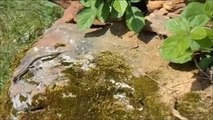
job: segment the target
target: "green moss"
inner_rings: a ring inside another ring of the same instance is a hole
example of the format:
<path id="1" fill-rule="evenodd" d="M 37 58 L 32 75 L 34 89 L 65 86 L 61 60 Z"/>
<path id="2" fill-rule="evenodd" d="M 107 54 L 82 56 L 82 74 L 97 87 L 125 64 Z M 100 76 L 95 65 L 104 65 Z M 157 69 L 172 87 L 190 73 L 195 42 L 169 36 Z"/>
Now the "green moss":
<path id="1" fill-rule="evenodd" d="M 157 83 L 149 78 L 144 76 L 140 76 L 142 77 L 134 78 L 133 79 L 133 85 L 135 90 L 134 95 L 134 99 L 135 97 L 136 101 L 141 102 L 143 105 L 143 111 L 141 116 L 144 116 L 140 119 L 145 120 L 165 120 L 165 118 L 170 117 L 171 120 L 173 119 L 171 112 L 168 106 L 161 102 L 158 93 L 159 87 Z"/>
<path id="2" fill-rule="evenodd" d="M 63 62 L 62 60 L 61 65 L 64 66 L 68 66 L 72 64 L 69 62 Z"/>
<path id="3" fill-rule="evenodd" d="M 172 116 L 170 108 L 164 103 L 162 103 L 158 97 L 154 96 L 151 96 L 147 97 L 144 101 L 144 110 L 142 114 L 144 120 L 166 120 L 164 119 L 174 120 L 174 117 Z"/>
<path id="4" fill-rule="evenodd" d="M 190 92 L 190 93 L 185 94 L 181 100 L 177 105 L 177 109 L 180 113 L 181 114 L 191 120 L 211 120 L 213 117 L 213 116 L 210 109 L 206 106 L 199 93 L 194 92 Z"/>
<path id="5" fill-rule="evenodd" d="M 21 115 L 21 119 L 45 119 L 43 118 L 52 119 L 68 119 L 83 120 L 81 119 L 88 120 L 97 120 L 101 119 L 106 120 L 110 120 L 127 119 L 133 120 L 134 115 L 132 115 L 133 113 L 126 110 L 124 105 L 118 102 L 113 96 L 118 93 L 115 85 L 108 80 L 113 78 L 114 79 L 119 80 L 128 78 L 130 72 L 130 68 L 128 66 L 127 62 L 122 57 L 117 55 L 110 52 L 103 52 L 98 55 L 93 62 L 95 62 L 96 66 L 95 68 L 88 71 L 81 70 L 82 64 L 76 64 L 68 68 L 63 72 L 69 80 L 69 85 L 62 87 L 56 87 L 52 90 L 48 89 L 45 94 L 40 94 L 36 95 L 33 99 L 33 105 L 32 109 L 37 108 L 42 108 L 43 110 L 41 113 L 37 112 L 33 113 L 31 112 L 27 113 L 27 112 Z M 122 88 L 118 90 L 124 92 L 131 91 L 128 89 L 122 89 Z M 103 60 L 107 58 L 107 61 Z"/>
<path id="6" fill-rule="evenodd" d="M 10 83 L 8 82 L 6 82 L 5 85 L 0 93 L 0 120 L 10 120 L 9 116 L 11 112 L 12 104 L 12 103 L 8 94 Z"/>
<path id="7" fill-rule="evenodd" d="M 29 71 L 28 71 L 24 76 L 25 79 L 29 79 L 33 77 L 34 76 L 33 72 Z"/>
<path id="8" fill-rule="evenodd" d="M 66 45 L 62 43 L 56 43 L 54 46 L 55 50 L 56 49 L 60 47 L 65 47 Z"/>
<path id="9" fill-rule="evenodd" d="M 26 81 L 26 82 L 32 85 L 34 85 L 38 86 L 39 84 L 39 82 L 37 82 L 34 80 L 30 80 Z"/>
<path id="10" fill-rule="evenodd" d="M 96 75 L 99 76 L 104 74 L 106 79 L 114 78 L 116 80 L 126 79 L 131 74 L 131 70 L 129 65 L 128 64 L 128 63 L 123 57 L 113 53 L 109 51 L 108 51 L 100 53 L 97 57 L 96 57 L 94 61 L 96 64 L 95 70 L 92 71 L 96 72 Z"/>
<path id="11" fill-rule="evenodd" d="M 134 80 L 133 85 L 135 89 L 135 96 L 137 99 L 141 99 L 145 100 L 147 98 L 145 97 L 154 96 L 156 95 L 158 90 L 159 90 L 159 87 L 157 83 L 149 78 L 144 76 L 140 76 L 142 77 L 134 78 Z"/>
<path id="12" fill-rule="evenodd" d="M 28 98 L 22 95 L 20 95 L 19 99 L 21 102 L 25 102 L 27 99 Z"/>
<path id="13" fill-rule="evenodd" d="M 122 57 L 116 54 L 109 52 L 102 52 L 96 56 L 93 62 L 96 64 L 96 68 L 92 68 L 88 71 L 81 70 L 82 64 L 73 64 L 73 66 L 68 68 L 63 72 L 69 80 L 68 85 L 61 87 L 57 86 L 53 89 L 47 89 L 45 93 L 34 96 L 33 100 L 33 104 L 31 108 L 31 112 L 26 112 L 21 114 L 20 118 L 23 120 L 37 120 L 42 119 L 61 120 L 65 119 L 70 120 L 149 120 L 163 120 L 167 117 L 170 116 L 170 112 L 166 105 L 160 102 L 157 93 L 159 88 L 157 84 L 148 78 L 142 76 L 138 78 L 133 77 L 129 78 L 131 70 L 128 65 L 126 60 Z M 129 83 L 134 89 L 126 87 L 122 88 L 118 88 L 114 83 L 109 80 L 113 80 L 122 83 Z M 120 96 L 121 94 L 126 96 L 126 100 L 129 100 L 129 103 L 124 104 L 114 96 L 119 94 Z M 132 107 L 127 109 L 127 105 L 132 105 Z M 140 110 L 141 107 L 144 110 Z"/>

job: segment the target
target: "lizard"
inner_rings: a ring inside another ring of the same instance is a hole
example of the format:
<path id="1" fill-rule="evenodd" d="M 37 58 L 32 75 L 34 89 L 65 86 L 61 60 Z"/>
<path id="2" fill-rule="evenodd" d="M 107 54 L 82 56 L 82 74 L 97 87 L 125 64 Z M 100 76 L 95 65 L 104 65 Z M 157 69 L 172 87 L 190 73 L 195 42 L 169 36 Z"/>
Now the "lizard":
<path id="1" fill-rule="evenodd" d="M 30 61 L 23 69 L 14 76 L 13 75 L 12 81 L 15 83 L 20 80 L 21 77 L 26 74 L 29 70 L 29 68 L 31 68 L 34 62 L 42 58 L 43 58 L 47 57 L 52 56 L 52 58 L 54 58 L 58 56 L 63 53 L 72 51 L 70 50 L 68 51 L 62 51 L 54 52 L 52 53 L 39 56 Z"/>

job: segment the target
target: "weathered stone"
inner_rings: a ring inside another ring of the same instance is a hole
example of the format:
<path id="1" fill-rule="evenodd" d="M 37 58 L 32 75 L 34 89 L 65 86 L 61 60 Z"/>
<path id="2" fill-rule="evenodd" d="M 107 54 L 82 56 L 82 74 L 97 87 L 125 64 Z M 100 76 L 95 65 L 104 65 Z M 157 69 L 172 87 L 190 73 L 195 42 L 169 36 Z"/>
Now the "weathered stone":
<path id="1" fill-rule="evenodd" d="M 169 31 L 167 31 L 165 26 L 166 22 L 166 21 L 170 19 L 169 17 L 164 15 L 165 14 L 167 14 L 166 10 L 162 8 L 161 10 L 157 10 L 153 12 L 149 15 L 145 17 L 146 21 L 145 20 L 145 25 L 144 30 L 157 33 L 157 34 L 161 35 L 165 35 L 169 36 L 170 35 Z"/>
<path id="2" fill-rule="evenodd" d="M 79 1 L 70 1 L 70 5 L 68 6 L 64 12 L 64 14 L 62 18 L 55 22 L 57 23 L 54 24 L 59 24 L 69 22 L 74 22 L 74 19 L 77 14 L 83 7 L 80 3 Z"/>
<path id="3" fill-rule="evenodd" d="M 158 10 L 162 8 L 163 8 L 170 12 L 176 12 L 174 13 L 179 14 L 183 9 L 186 5 L 185 2 L 185 0 L 149 0 L 147 4 L 147 8 L 149 11 L 150 12 L 154 12 L 152 11 Z"/>
<path id="4" fill-rule="evenodd" d="M 158 9 L 162 8 L 164 3 L 165 3 L 165 0 L 155 1 L 153 1 L 149 0 L 147 4 L 147 9 L 148 7 L 149 12 L 151 12 Z"/>
<path id="5" fill-rule="evenodd" d="M 170 12 L 173 12 L 179 10 L 177 9 L 181 9 L 185 7 L 186 5 L 184 1 L 185 0 L 176 0 L 174 1 L 166 1 L 163 5 L 164 8 Z M 178 13 L 180 13 L 179 11 Z"/>
<path id="6" fill-rule="evenodd" d="M 163 0 L 159 1 L 155 0 L 149 0 L 147 6 L 148 10 L 153 13 L 151 13 L 147 16 L 145 17 L 146 19 L 145 30 L 157 33 L 158 34 L 165 35 L 169 36 L 170 34 L 166 29 L 165 27 L 166 21 L 172 18 L 179 16 L 181 12 L 182 12 L 186 5 L 184 0 Z"/>

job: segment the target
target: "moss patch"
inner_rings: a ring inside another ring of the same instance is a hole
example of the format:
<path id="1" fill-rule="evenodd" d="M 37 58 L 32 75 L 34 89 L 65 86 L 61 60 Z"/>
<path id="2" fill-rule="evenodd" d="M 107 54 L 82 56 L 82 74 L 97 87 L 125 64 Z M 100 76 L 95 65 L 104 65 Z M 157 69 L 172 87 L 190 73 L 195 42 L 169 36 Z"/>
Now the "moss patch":
<path id="1" fill-rule="evenodd" d="M 22 95 L 21 94 L 19 98 L 20 102 L 25 102 L 27 99 L 28 98 Z"/>
<path id="2" fill-rule="evenodd" d="M 9 88 L 10 83 L 8 82 L 6 82 L 4 87 L 3 88 L 1 93 L 0 91 L 0 119 L 3 120 L 10 120 L 10 116 L 12 105 L 12 103 L 8 94 Z"/>
<path id="3" fill-rule="evenodd" d="M 151 96 L 155 96 L 157 93 L 159 89 L 158 84 L 152 80 L 150 78 L 141 76 L 142 77 L 134 78 L 133 86 L 134 84 L 135 91 L 135 95 L 137 96 L 134 96 L 138 99 L 142 99 L 145 100 L 147 96 L 148 97 Z"/>
<path id="4" fill-rule="evenodd" d="M 23 120 L 31 120 L 44 119 L 59 120 L 63 119 L 74 120 L 137 120 L 145 120 L 149 119 L 154 120 L 163 120 L 170 115 L 170 111 L 163 103 L 159 102 L 159 98 L 157 92 L 159 88 L 157 84 L 148 78 L 142 76 L 138 78 L 132 77 L 130 79 L 131 74 L 131 70 L 126 60 L 122 57 L 116 54 L 109 52 L 102 52 L 96 56 L 93 62 L 96 66 L 95 68 L 91 68 L 88 72 L 81 69 L 82 65 L 80 64 L 76 64 L 68 68 L 63 72 L 68 79 L 70 80 L 68 85 L 63 87 L 57 87 L 57 86 L 53 89 L 47 89 L 45 94 L 39 94 L 34 97 L 33 100 L 34 107 L 31 112 L 25 112 L 19 117 Z M 118 87 L 115 83 L 120 83 L 127 85 L 131 85 L 128 87 Z M 121 99 L 114 97 L 116 96 L 121 96 Z"/>
<path id="5" fill-rule="evenodd" d="M 180 113 L 181 114 L 191 120 L 212 120 L 213 116 L 211 112 L 211 109 L 210 109 L 206 106 L 199 93 L 194 92 L 190 92 L 190 93 L 185 94 L 181 100 L 177 105 L 177 109 Z"/>
<path id="6" fill-rule="evenodd" d="M 135 91 L 134 95 L 133 93 L 135 99 L 143 104 L 143 110 L 141 114 L 142 118 L 140 119 L 145 120 L 164 120 L 167 118 L 171 119 L 170 120 L 174 119 L 171 114 L 171 112 L 168 106 L 161 102 L 160 101 L 158 93 L 159 88 L 158 84 L 149 78 L 144 76 L 140 76 L 142 77 L 134 78 L 133 79 L 133 83 Z"/>

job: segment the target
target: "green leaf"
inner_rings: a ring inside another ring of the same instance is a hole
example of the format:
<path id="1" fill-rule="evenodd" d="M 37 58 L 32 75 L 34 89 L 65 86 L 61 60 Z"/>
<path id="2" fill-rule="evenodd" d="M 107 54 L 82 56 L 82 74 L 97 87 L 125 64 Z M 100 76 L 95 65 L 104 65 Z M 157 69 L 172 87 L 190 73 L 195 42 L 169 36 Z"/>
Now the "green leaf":
<path id="1" fill-rule="evenodd" d="M 192 58 L 192 56 L 193 52 L 188 50 L 191 44 L 191 39 L 188 37 L 181 36 L 179 35 L 174 35 L 176 36 L 172 36 L 164 40 L 163 44 L 160 50 L 160 53 L 163 58 L 171 62 L 176 63 L 184 63 L 191 60 Z"/>
<path id="2" fill-rule="evenodd" d="M 142 1 L 140 0 L 131 0 L 132 3 L 136 3 Z"/>
<path id="3" fill-rule="evenodd" d="M 201 50 L 205 50 L 212 49 L 213 45 L 213 39 L 207 37 L 201 40 L 196 41 L 200 46 Z"/>
<path id="4" fill-rule="evenodd" d="M 79 15 L 78 13 L 77 20 L 77 25 L 80 30 L 84 30 L 90 28 L 96 16 L 97 9 L 88 8 L 84 9 Z"/>
<path id="5" fill-rule="evenodd" d="M 196 41 L 192 40 L 191 43 L 190 47 L 193 52 L 198 51 L 200 50 L 200 46 Z"/>
<path id="6" fill-rule="evenodd" d="M 206 0 L 206 2 L 204 8 L 206 12 L 209 16 L 210 17 L 212 17 L 213 19 L 213 0 Z"/>
<path id="7" fill-rule="evenodd" d="M 94 8 L 96 1 L 97 0 L 80 0 L 80 2 L 83 6 L 88 7 L 92 7 L 93 6 Z"/>
<path id="8" fill-rule="evenodd" d="M 204 70 L 204 69 L 209 68 L 210 64 L 213 64 L 213 57 L 209 57 L 201 59 L 201 61 L 199 63 L 199 67 Z"/>
<path id="9" fill-rule="evenodd" d="M 210 18 L 205 14 L 201 15 L 197 15 L 189 18 L 188 20 L 190 23 L 191 27 L 200 27 L 204 26 L 209 22 Z"/>
<path id="10" fill-rule="evenodd" d="M 128 8 L 126 14 L 126 23 L 128 28 L 133 31 L 137 33 L 139 33 L 141 31 L 145 24 L 145 20 L 143 15 L 140 10 L 136 7 L 130 7 L 132 8 Z"/>
<path id="11" fill-rule="evenodd" d="M 206 27 L 204 28 L 206 32 L 206 36 L 212 39 L 213 39 L 213 29 L 207 28 Z"/>
<path id="12" fill-rule="evenodd" d="M 97 16 L 97 17 L 100 21 L 104 23 L 108 18 L 110 14 L 110 7 L 108 3 L 103 3 L 101 4 L 100 5 L 98 9 Z"/>
<path id="13" fill-rule="evenodd" d="M 191 19 L 191 17 L 193 17 L 197 15 L 201 15 L 205 14 L 204 5 L 204 4 L 196 2 L 191 2 L 191 3 L 187 5 L 183 12 L 182 11 L 181 16 L 187 19 Z"/>
<path id="14" fill-rule="evenodd" d="M 124 15 L 119 14 L 114 8 L 112 8 L 110 16 L 110 19 L 115 19 L 120 18 Z"/>
<path id="15" fill-rule="evenodd" d="M 171 19 L 166 22 L 166 28 L 170 31 L 175 34 L 178 34 L 182 35 L 187 34 L 190 32 L 190 23 L 184 18 L 178 17 L 180 18 L 177 18 Z"/>
<path id="16" fill-rule="evenodd" d="M 127 1 L 125 0 L 115 0 L 113 4 L 113 7 L 122 17 L 124 13 L 125 12 L 128 5 Z"/>
<path id="17" fill-rule="evenodd" d="M 192 29 L 190 33 L 190 37 L 195 40 L 200 40 L 206 37 L 206 30 L 202 27 L 196 27 Z"/>

